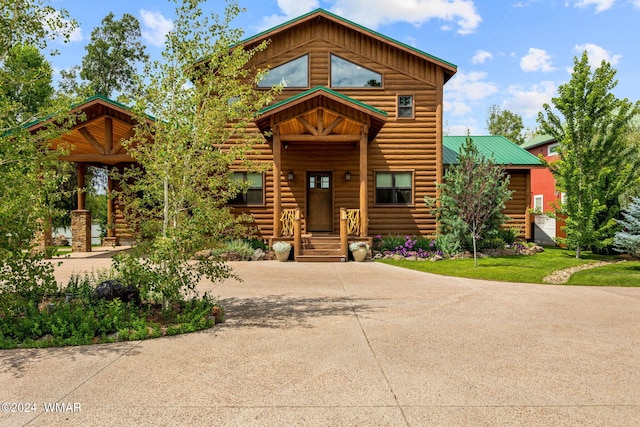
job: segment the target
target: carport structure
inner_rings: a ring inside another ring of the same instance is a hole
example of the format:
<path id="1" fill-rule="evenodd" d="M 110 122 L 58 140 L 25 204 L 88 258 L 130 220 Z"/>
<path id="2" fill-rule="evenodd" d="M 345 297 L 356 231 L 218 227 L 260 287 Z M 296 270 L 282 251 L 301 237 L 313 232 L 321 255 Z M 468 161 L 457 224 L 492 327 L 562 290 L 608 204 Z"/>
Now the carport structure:
<path id="1" fill-rule="evenodd" d="M 68 132 L 48 142 L 50 149 L 64 148 L 66 153 L 60 156 L 59 160 L 72 162 L 76 164 L 78 174 L 77 209 L 72 212 L 72 252 L 91 252 L 91 212 L 86 209 L 85 201 L 86 175 L 87 166 L 122 170 L 124 168 L 135 163 L 122 143 L 133 136 L 136 119 L 131 110 L 121 104 L 101 96 L 93 96 L 81 104 L 72 108 L 71 114 L 82 117 Z M 131 231 L 126 223 L 122 210 L 112 195 L 118 184 L 109 176 L 107 186 L 108 197 L 107 208 L 107 236 L 102 243 L 106 245 L 116 245 L 131 238 Z M 31 125 L 28 129 L 33 133 L 38 132 L 48 122 L 44 120 Z M 146 118 L 150 123 L 152 118 Z"/>

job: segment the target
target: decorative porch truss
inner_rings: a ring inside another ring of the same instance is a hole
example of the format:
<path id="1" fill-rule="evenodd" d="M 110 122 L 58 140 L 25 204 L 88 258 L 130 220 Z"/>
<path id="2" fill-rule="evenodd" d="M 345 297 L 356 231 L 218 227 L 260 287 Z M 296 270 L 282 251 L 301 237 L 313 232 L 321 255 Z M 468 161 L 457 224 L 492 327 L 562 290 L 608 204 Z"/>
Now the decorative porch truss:
<path id="1" fill-rule="evenodd" d="M 352 143 L 359 147 L 359 192 L 360 236 L 367 236 L 368 230 L 367 180 L 368 176 L 368 145 L 376 136 L 386 122 L 387 113 L 323 86 L 319 86 L 262 109 L 255 122 L 262 133 L 266 135 L 272 146 L 273 154 L 274 195 L 273 218 L 274 236 L 280 236 L 282 231 L 281 224 L 282 211 L 281 204 L 281 185 L 280 180 L 281 172 L 282 148 L 284 144 L 302 144 L 315 142 L 323 144 Z"/>

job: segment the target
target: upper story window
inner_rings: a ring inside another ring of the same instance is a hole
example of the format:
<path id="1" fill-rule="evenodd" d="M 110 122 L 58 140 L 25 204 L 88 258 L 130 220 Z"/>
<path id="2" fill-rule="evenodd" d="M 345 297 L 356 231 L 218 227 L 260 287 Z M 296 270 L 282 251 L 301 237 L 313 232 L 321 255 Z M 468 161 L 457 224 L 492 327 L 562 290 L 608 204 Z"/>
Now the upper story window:
<path id="1" fill-rule="evenodd" d="M 555 144 L 550 144 L 548 147 L 548 156 L 550 156 L 559 155 L 559 151 L 560 145 L 559 143 L 553 143 Z"/>
<path id="2" fill-rule="evenodd" d="M 414 103 L 413 96 L 409 95 L 399 95 L 397 103 L 397 118 L 414 118 Z"/>
<path id="3" fill-rule="evenodd" d="M 257 86 L 263 88 L 268 88 L 282 84 L 284 87 L 305 88 L 309 86 L 309 64 L 308 55 L 305 55 L 269 70 Z"/>
<path id="4" fill-rule="evenodd" d="M 382 75 L 378 73 L 331 54 L 331 87 L 338 87 L 359 88 L 364 87 L 382 87 Z"/>

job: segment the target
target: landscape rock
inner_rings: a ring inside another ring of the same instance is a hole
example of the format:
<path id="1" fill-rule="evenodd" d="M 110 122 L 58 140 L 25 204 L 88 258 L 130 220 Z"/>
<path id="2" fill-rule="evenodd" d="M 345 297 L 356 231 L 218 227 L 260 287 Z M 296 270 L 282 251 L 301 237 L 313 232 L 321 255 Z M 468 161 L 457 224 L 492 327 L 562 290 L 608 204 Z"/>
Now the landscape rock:
<path id="1" fill-rule="evenodd" d="M 69 240 L 63 235 L 57 235 L 59 236 L 53 238 L 52 241 L 52 245 L 57 247 L 62 246 L 69 246 Z"/>
<path id="2" fill-rule="evenodd" d="M 109 301 L 118 298 L 124 303 L 133 302 L 140 306 L 141 302 L 140 293 L 137 288 L 131 285 L 125 287 L 120 281 L 111 279 L 101 282 L 94 291 L 95 297 Z"/>
<path id="3" fill-rule="evenodd" d="M 259 261 L 264 259 L 265 257 L 265 253 L 262 249 L 258 248 L 257 248 L 251 257 L 251 261 Z"/>

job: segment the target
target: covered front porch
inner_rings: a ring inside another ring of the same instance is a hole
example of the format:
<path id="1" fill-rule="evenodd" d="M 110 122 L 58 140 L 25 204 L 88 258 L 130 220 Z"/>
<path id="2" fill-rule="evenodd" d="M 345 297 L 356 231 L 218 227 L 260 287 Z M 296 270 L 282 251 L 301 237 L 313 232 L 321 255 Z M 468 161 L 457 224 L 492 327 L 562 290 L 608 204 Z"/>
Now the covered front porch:
<path id="1" fill-rule="evenodd" d="M 273 155 L 272 210 L 272 234 L 269 241 L 288 240 L 294 245 L 293 256 L 296 261 L 347 261 L 349 253 L 348 246 L 350 241 L 364 241 L 370 244 L 372 240 L 368 235 L 368 210 L 372 197 L 369 190 L 370 175 L 369 156 L 369 146 L 386 121 L 386 113 L 324 87 L 316 87 L 262 110 L 256 123 L 262 132 L 269 135 L 268 139 Z"/>

